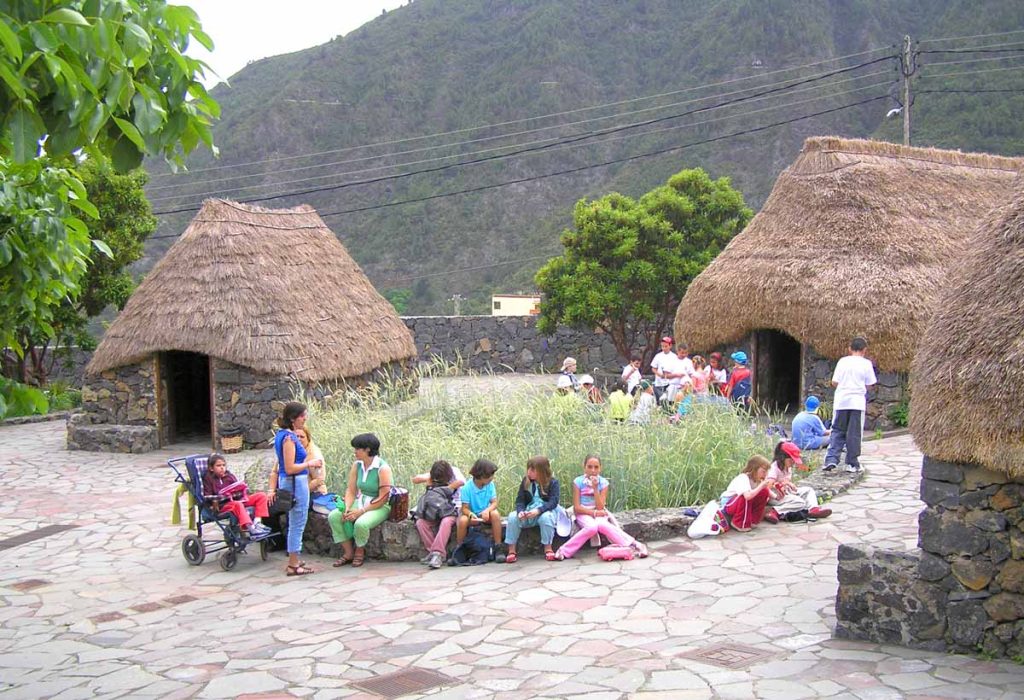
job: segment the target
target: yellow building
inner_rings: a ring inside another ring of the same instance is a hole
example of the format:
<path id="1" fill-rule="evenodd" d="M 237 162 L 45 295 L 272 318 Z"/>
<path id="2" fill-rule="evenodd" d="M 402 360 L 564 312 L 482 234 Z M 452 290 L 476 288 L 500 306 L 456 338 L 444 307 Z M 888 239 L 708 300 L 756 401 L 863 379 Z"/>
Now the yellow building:
<path id="1" fill-rule="evenodd" d="M 521 316 L 538 315 L 540 311 L 541 296 L 537 295 L 504 294 L 492 296 L 492 316 Z"/>

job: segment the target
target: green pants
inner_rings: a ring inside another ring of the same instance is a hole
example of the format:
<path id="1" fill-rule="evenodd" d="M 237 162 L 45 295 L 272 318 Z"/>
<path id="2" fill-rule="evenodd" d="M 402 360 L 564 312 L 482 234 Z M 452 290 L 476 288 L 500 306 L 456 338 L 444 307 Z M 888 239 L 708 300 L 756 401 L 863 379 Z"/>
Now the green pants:
<path id="1" fill-rule="evenodd" d="M 345 508 L 344 503 L 339 501 L 339 507 L 328 514 L 328 521 L 331 529 L 334 542 L 339 543 L 354 539 L 356 547 L 365 547 L 369 538 L 370 530 L 378 526 L 388 518 L 390 511 L 390 506 L 386 504 L 379 508 L 367 511 L 354 521 L 344 520 Z"/>

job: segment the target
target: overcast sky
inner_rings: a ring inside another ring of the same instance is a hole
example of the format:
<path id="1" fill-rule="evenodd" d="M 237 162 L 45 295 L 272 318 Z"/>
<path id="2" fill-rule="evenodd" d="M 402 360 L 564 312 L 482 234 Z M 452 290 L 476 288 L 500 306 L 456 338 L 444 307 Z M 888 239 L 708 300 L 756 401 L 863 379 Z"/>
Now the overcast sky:
<path id="1" fill-rule="evenodd" d="M 220 77 L 208 76 L 204 82 L 210 87 L 236 73 L 250 61 L 312 47 L 324 43 L 338 35 L 347 34 L 380 14 L 385 9 L 390 10 L 405 4 L 405 0 L 171 0 L 171 4 L 186 4 L 199 14 L 204 30 L 216 44 L 212 55 L 195 42 L 188 53 L 207 62 Z"/>

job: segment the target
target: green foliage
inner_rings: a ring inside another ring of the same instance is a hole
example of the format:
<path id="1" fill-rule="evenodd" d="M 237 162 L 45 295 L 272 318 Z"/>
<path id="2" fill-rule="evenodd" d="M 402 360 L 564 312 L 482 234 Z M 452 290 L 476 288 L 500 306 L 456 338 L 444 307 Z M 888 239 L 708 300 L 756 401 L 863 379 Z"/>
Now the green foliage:
<path id="1" fill-rule="evenodd" d="M 661 415 L 648 427 L 614 423 L 602 409 L 571 398 L 557 400 L 548 391 L 516 386 L 498 391 L 474 389 L 450 391 L 441 383 L 426 381 L 416 397 L 397 406 L 371 392 L 337 397 L 331 407 L 312 406 L 311 429 L 327 460 L 329 488 L 343 494 L 352 455 L 349 442 L 356 433 L 373 432 L 382 440 L 382 455 L 395 470 L 397 484 L 408 486 L 414 474 L 427 471 L 434 461 L 443 457 L 466 473 L 475 460 L 484 456 L 500 466 L 495 480 L 502 512 L 510 511 L 529 456 L 546 454 L 563 486 L 563 504 L 572 504 L 571 480 L 582 472 L 583 457 L 593 452 L 602 456 L 604 475 L 612 481 L 609 504 L 613 510 L 687 506 L 717 497 L 753 453 L 771 454 L 771 438 L 749 432 L 749 418 L 701 406 L 676 426 Z M 471 374 L 465 381 L 470 384 L 480 379 Z M 445 368 L 435 368 L 432 372 L 445 373 Z"/>
<path id="2" fill-rule="evenodd" d="M 897 427 L 907 427 L 909 424 L 909 398 L 905 397 L 896 405 L 889 410 L 888 416 Z"/>
<path id="3" fill-rule="evenodd" d="M 81 391 L 73 388 L 66 382 L 62 381 L 54 381 L 49 383 L 45 391 L 49 404 L 49 411 L 53 412 L 62 411 L 66 411 L 80 406 L 82 399 Z"/>
<path id="4" fill-rule="evenodd" d="M 48 403 L 46 395 L 38 389 L 11 380 L 0 376 L 0 419 L 37 414 L 45 414 L 48 410 Z"/>
<path id="5" fill-rule="evenodd" d="M 726 177 L 712 180 L 702 169 L 692 169 L 673 175 L 668 182 L 635 200 L 614 192 L 595 201 L 579 200 L 574 210 L 574 229 L 564 231 L 561 238 L 566 253 L 548 262 L 536 275 L 537 288 L 545 295 L 537 328 L 543 333 L 552 333 L 557 326 L 599 327 L 609 334 L 622 357 L 629 357 L 643 338 L 648 349 L 657 347 L 657 339 L 669 328 L 688 285 L 745 225 L 753 214 Z"/>
<path id="6" fill-rule="evenodd" d="M 213 148 L 210 126 L 220 109 L 196 78 L 203 73 L 204 63 L 182 54 L 192 39 L 212 48 L 192 9 L 168 5 L 162 0 L 25 0 L 18 2 L 0 0 L 0 195 L 0 346 L 9 346 L 23 356 L 25 339 L 53 338 L 55 308 L 66 299 L 74 299 L 93 249 L 113 259 L 110 267 L 97 267 L 97 275 L 111 274 L 103 283 L 104 294 L 123 299 L 131 288 L 117 272 L 123 267 L 106 241 L 109 231 L 92 238 L 80 215 L 96 219 L 99 213 L 72 168 L 80 159 L 111 160 L 115 168 L 124 172 L 139 165 L 144 154 L 161 155 L 175 164 L 201 142 Z M 84 304 L 101 303 L 87 295 Z"/>
<path id="7" fill-rule="evenodd" d="M 412 293 L 411 288 L 393 288 L 381 291 L 383 297 L 390 302 L 398 314 L 406 313 Z"/>

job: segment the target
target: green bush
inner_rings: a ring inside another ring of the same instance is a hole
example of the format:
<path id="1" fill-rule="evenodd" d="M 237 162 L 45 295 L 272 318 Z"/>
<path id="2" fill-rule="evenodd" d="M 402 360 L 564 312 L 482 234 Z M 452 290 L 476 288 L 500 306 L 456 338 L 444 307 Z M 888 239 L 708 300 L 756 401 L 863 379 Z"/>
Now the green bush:
<path id="1" fill-rule="evenodd" d="M 602 408 L 574 401 L 558 401 L 545 390 L 525 386 L 488 392 L 470 390 L 454 397 L 436 382 L 425 383 L 418 396 L 393 406 L 379 397 L 395 393 L 388 388 L 336 396 L 331 407 L 311 407 L 311 430 L 327 461 L 329 489 L 342 494 L 353 455 L 348 443 L 356 433 L 373 432 L 382 440 L 381 454 L 394 468 L 396 484 L 408 487 L 414 474 L 427 471 L 436 459 L 446 459 L 467 474 L 475 459 L 486 457 L 500 466 L 495 480 L 502 512 L 510 511 L 529 456 L 545 454 L 563 485 L 562 503 L 571 505 L 570 481 L 582 472 L 582 461 L 588 453 L 601 455 L 604 476 L 612 482 L 609 504 L 613 510 L 686 506 L 716 498 L 753 453 L 771 456 L 772 440 L 761 433 L 752 435 L 750 417 L 699 405 L 676 426 L 660 416 L 647 427 L 615 423 Z"/>
<path id="2" fill-rule="evenodd" d="M 11 380 L 5 377 L 0 377 L 0 419 L 48 413 L 48 403 L 46 395 L 37 388 Z"/>
<path id="3" fill-rule="evenodd" d="M 81 391 L 72 387 L 64 381 L 55 381 L 50 382 L 45 392 L 49 402 L 49 412 L 67 411 L 80 406 L 82 401 Z"/>

